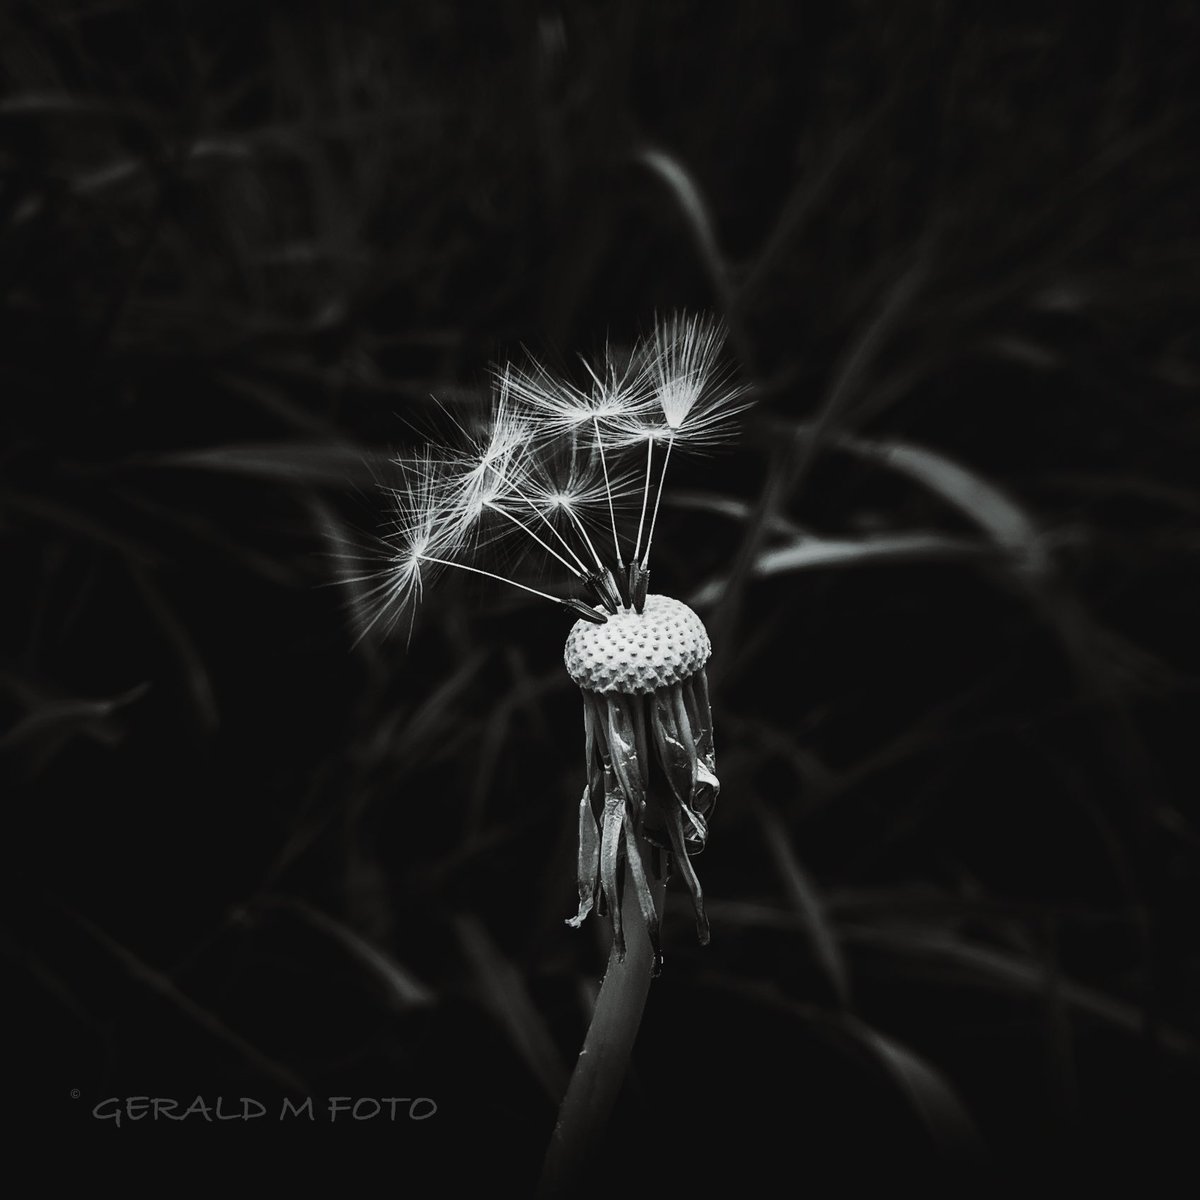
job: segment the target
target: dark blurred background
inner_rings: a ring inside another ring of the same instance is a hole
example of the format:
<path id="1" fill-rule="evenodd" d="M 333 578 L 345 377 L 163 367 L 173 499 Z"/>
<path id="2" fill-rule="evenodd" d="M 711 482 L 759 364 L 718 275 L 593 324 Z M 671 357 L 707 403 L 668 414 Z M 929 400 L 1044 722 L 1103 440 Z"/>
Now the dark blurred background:
<path id="1" fill-rule="evenodd" d="M 699 873 L 711 905 L 712 945 L 697 946 L 686 896 L 672 891 L 659 978 L 598 1179 L 682 1187 L 718 1168 L 806 1183 L 817 1170 L 903 1169 L 1030 1173 L 1049 1159 L 1072 1171 L 1169 1156 L 1200 1116 L 1200 821 L 1194 784 L 1200 352 L 1200 12 L 1195 4 L 753 3 L 153 3 L 7 3 L 0 19 L 0 526 L 4 537 L 0 765 L 5 783 L 3 955 L 11 1105 L 27 1123 L 76 1135 L 114 1131 L 90 1112 L 105 1097 L 285 1097 L 430 1096 L 439 1110 L 429 1121 L 354 1124 L 346 1148 L 385 1142 L 405 1163 L 438 1162 L 448 1184 L 481 1172 L 518 1195 L 530 1192 L 607 954 L 598 922 L 573 932 L 575 811 L 584 768 L 579 698 L 560 661 L 570 617 L 467 577 L 442 579 L 405 637 L 359 632 L 339 568 L 387 519 L 377 471 L 432 415 L 487 393 L 488 365 L 527 349 L 555 365 L 634 337 L 678 306 L 726 318 L 731 363 L 757 399 L 735 448 L 707 460 L 676 460 L 657 539 L 654 588 L 692 601 L 711 629 L 721 802 Z M 263 1123 L 215 1127 L 203 1142 L 251 1141 Z M 145 1143 L 184 1128 L 143 1120 L 120 1134 Z"/>

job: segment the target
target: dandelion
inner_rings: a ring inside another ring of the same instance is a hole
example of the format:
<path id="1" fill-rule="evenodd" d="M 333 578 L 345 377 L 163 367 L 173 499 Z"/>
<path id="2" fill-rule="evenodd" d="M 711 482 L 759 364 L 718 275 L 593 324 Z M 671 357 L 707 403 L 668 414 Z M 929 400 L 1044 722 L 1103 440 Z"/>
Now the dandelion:
<path id="1" fill-rule="evenodd" d="M 577 617 L 567 636 L 563 660 L 583 699 L 585 780 L 578 811 L 577 910 L 566 922 L 577 929 L 593 911 L 606 915 L 612 929 L 612 952 L 585 1047 L 569 1086 L 547 1162 L 547 1180 L 572 1174 L 615 1101 L 651 979 L 661 969 L 660 928 L 663 887 L 677 873 L 691 895 L 700 943 L 710 940 L 702 890 L 691 860 L 705 847 L 718 793 L 712 718 L 705 668 L 712 649 L 701 619 L 677 598 L 648 593 L 649 559 L 672 449 L 711 449 L 730 434 L 730 418 L 743 407 L 743 389 L 730 385 L 719 364 L 725 330 L 712 319 L 678 314 L 660 323 L 623 365 L 607 350 L 599 367 L 584 363 L 591 382 L 585 388 L 556 378 L 538 364 L 498 369 L 490 418 L 478 432 L 457 428 L 452 444 L 402 462 L 406 483 L 391 492 L 396 508 L 385 569 L 373 579 L 376 614 L 413 613 L 432 574 L 453 568 L 473 572 L 559 605 Z M 516 539 L 567 575 L 580 595 L 560 595 L 470 562 L 502 536 Z M 636 533 L 622 541 L 617 514 L 637 509 Z M 650 509 L 655 445 L 665 444 Z M 626 464 L 645 445 L 644 470 Z"/>
<path id="2" fill-rule="evenodd" d="M 676 313 L 657 325 L 622 364 L 607 348 L 598 367 L 586 362 L 588 387 L 558 379 L 538 363 L 498 368 L 490 413 L 481 428 L 469 430 L 454 418 L 450 443 L 401 461 L 404 485 L 391 491 L 395 509 L 387 568 L 373 581 L 377 612 L 407 613 L 409 623 L 432 575 L 453 568 L 484 576 L 564 607 L 578 618 L 567 638 L 564 663 L 582 693 L 585 718 L 585 784 L 579 810 L 578 910 L 568 923 L 577 928 L 594 909 L 607 911 L 618 961 L 624 956 L 622 905 L 626 884 L 632 884 L 658 959 L 658 918 L 638 845 L 651 846 L 656 876 L 678 872 L 692 897 L 700 941 L 709 940 L 702 891 L 690 859 L 704 848 L 719 787 L 705 667 L 712 647 L 700 618 L 676 598 L 647 594 L 650 552 L 672 448 L 709 448 L 729 432 L 730 416 L 742 408 L 743 390 L 730 385 L 719 364 L 725 329 L 711 318 Z M 558 594 L 467 561 L 503 537 L 515 539 L 563 569 L 584 597 Z M 630 560 L 626 562 L 616 516 L 637 501 L 642 501 Z M 654 445 L 665 442 L 655 498 L 647 527 Z M 642 480 L 621 461 L 644 443 L 648 452 Z M 606 525 L 612 536 L 611 559 L 599 531 Z"/>

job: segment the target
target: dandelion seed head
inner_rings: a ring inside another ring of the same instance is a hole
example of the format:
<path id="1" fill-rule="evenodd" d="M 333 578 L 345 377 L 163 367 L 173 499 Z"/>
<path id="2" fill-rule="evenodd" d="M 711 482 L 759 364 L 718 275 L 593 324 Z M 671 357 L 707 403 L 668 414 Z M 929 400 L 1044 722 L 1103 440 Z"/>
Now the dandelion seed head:
<path id="1" fill-rule="evenodd" d="M 733 425 L 732 418 L 748 407 L 747 388 L 730 382 L 728 371 L 718 361 L 727 336 L 723 325 L 712 317 L 676 313 L 656 325 L 653 335 L 643 344 L 644 372 L 651 388 L 652 404 L 622 422 L 612 441 L 617 448 L 673 443 L 696 452 L 714 449 L 730 440 Z"/>
<path id="2" fill-rule="evenodd" d="M 343 583 L 366 585 L 356 599 L 361 637 L 377 625 L 389 631 L 407 616 L 410 635 L 427 580 L 441 568 L 442 563 L 430 560 L 450 561 L 462 549 L 462 537 L 443 509 L 440 485 L 440 463 L 431 451 L 425 450 L 413 457 L 393 460 L 393 466 L 399 469 L 398 481 L 383 485 L 390 504 L 390 521 L 365 560 L 371 567 L 343 577 Z"/>
<path id="3" fill-rule="evenodd" d="M 435 567 L 452 565 L 543 594 L 512 577 L 484 570 L 480 553 L 515 544 L 514 564 L 528 552 L 543 566 L 556 559 L 570 588 L 582 588 L 612 616 L 631 604 L 641 613 L 650 550 L 672 446 L 704 449 L 726 441 L 744 389 L 730 386 L 718 363 L 726 333 L 718 320 L 676 313 L 662 321 L 627 354 L 608 347 L 592 361 L 580 359 L 587 378 L 559 378 L 534 359 L 494 368 L 491 402 L 484 420 L 476 421 L 443 408 L 454 429 L 437 446 L 402 462 L 404 481 L 393 493 L 394 520 L 387 536 L 389 569 L 381 583 L 387 605 L 404 611 L 416 606 Z M 640 503 L 638 522 L 619 529 L 619 511 Z M 666 447 L 661 459 L 652 452 L 660 444 Z M 479 566 L 454 560 L 469 555 Z M 636 461 L 626 451 L 643 448 Z M 572 608 L 574 600 L 550 596 Z"/>
<path id="4" fill-rule="evenodd" d="M 676 313 L 656 326 L 650 368 L 660 406 L 667 424 L 672 430 L 678 430 L 703 394 L 716 367 L 726 336 L 724 324 L 709 317 Z"/>
<path id="5" fill-rule="evenodd" d="M 543 441 L 553 441 L 564 436 L 590 432 L 594 436 L 646 412 L 652 400 L 642 368 L 633 357 L 622 366 L 608 348 L 598 371 L 586 358 L 580 360 L 591 381 L 588 387 L 581 387 L 569 380 L 557 377 L 535 361 L 526 368 L 505 367 L 504 374 L 515 402 L 525 410 L 530 424 Z"/>
<path id="6" fill-rule="evenodd" d="M 439 457 L 433 461 L 433 486 L 448 524 L 463 536 L 473 532 L 487 512 L 505 504 L 510 497 L 514 481 L 522 472 L 522 461 L 527 453 L 531 432 L 527 418 L 515 402 L 506 377 L 500 377 L 488 417 L 480 429 L 471 432 L 456 421 L 458 435 L 453 444 L 441 448 Z"/>
<path id="7" fill-rule="evenodd" d="M 445 505 L 444 462 L 427 449 L 416 458 L 395 460 L 403 476 L 399 484 L 388 488 L 393 505 L 391 526 L 386 536 L 400 558 L 414 557 L 418 559 L 430 554 L 452 555 L 461 549 L 462 537 Z"/>
<path id="8" fill-rule="evenodd" d="M 592 419 L 588 394 L 569 382 L 555 378 L 540 363 L 532 362 L 527 368 L 506 366 L 501 377 L 513 400 L 527 416 L 528 424 L 543 441 L 569 434 Z"/>
<path id="9" fill-rule="evenodd" d="M 584 698 L 586 781 L 579 808 L 578 911 L 568 922 L 577 928 L 601 897 L 606 905 L 618 959 L 623 952 L 622 888 L 633 886 L 658 960 L 658 918 L 640 855 L 643 840 L 667 855 L 668 871 L 677 870 L 692 897 L 700 942 L 709 937 L 701 887 L 689 859 L 703 849 L 719 789 L 705 667 L 712 648 L 700 618 L 679 600 L 647 593 L 650 552 L 672 446 L 709 447 L 728 438 L 730 416 L 744 407 L 744 389 L 730 385 L 718 362 L 726 335 L 719 321 L 677 313 L 659 324 L 628 358 L 618 359 L 607 346 L 599 364 L 583 361 L 590 383 L 558 379 L 537 362 L 498 368 L 487 421 L 470 429 L 451 415 L 457 434 L 449 443 L 399 462 L 403 479 L 391 489 L 392 524 L 382 539 L 382 568 L 363 577 L 372 621 L 412 621 L 432 574 L 450 566 L 495 580 L 565 608 L 579 617 L 567 640 L 563 661 Z M 505 538 L 517 539 L 525 550 L 556 560 L 588 598 L 554 593 L 457 558 Z M 640 499 L 636 541 L 618 531 L 618 508 Z M 635 465 L 622 461 L 636 445 L 644 449 Z M 593 540 L 587 527 L 603 525 L 604 535 Z M 657 443 L 666 443 L 656 472 Z M 654 506 L 646 523 L 654 476 Z M 668 786 L 651 787 L 652 774 Z"/>
<path id="10" fill-rule="evenodd" d="M 484 463 L 491 464 L 504 462 L 526 443 L 530 432 L 528 420 L 521 410 L 513 395 L 511 384 L 507 376 L 501 375 L 493 400 L 489 426 L 480 444 L 480 460 Z"/>
<path id="11" fill-rule="evenodd" d="M 577 452 L 542 455 L 530 460 L 529 469 L 520 485 L 522 491 L 534 504 L 548 512 L 557 512 L 597 522 L 607 519 L 609 499 L 617 508 L 627 504 L 639 493 L 640 481 L 635 474 L 626 470 L 609 472 L 607 480 L 598 456 Z"/>

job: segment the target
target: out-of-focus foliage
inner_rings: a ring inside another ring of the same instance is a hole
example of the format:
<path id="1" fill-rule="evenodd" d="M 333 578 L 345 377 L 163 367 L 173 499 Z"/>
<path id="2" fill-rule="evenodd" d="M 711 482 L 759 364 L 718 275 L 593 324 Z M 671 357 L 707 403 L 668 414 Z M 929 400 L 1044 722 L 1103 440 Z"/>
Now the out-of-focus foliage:
<path id="1" fill-rule="evenodd" d="M 571 930 L 574 808 L 583 763 L 578 702 L 559 660 L 568 621 L 472 581 L 444 580 L 411 639 L 358 638 L 333 565 L 379 527 L 381 463 L 448 405 L 479 397 L 489 360 L 527 346 L 546 356 L 630 342 L 656 312 L 682 305 L 719 311 L 757 403 L 736 454 L 680 465 L 657 534 L 654 588 L 694 600 L 710 626 L 723 798 L 703 865 L 714 939 L 701 951 L 682 908 L 668 912 L 665 956 L 613 1138 L 648 1142 L 683 1173 L 715 1163 L 796 1172 L 934 1152 L 1027 1166 L 1049 1147 L 1106 1159 L 1174 1145 L 1197 1101 L 1200 976 L 1195 934 L 1200 823 L 1192 765 L 1197 683 L 1200 234 L 1200 17 L 1194 4 L 1091 6 L 620 3 L 178 4 L 14 1 L 0 18 L 0 522 L 4 537 L 0 751 L 6 795 L 4 938 L 12 1035 L 44 1049 L 33 1120 L 89 1122 L 87 1101 L 114 1095 L 431 1095 L 438 1118 L 394 1133 L 413 1156 L 446 1142 L 520 1189 L 534 1176 L 604 952 Z M 706 1164 L 669 1157 L 702 1137 Z"/>

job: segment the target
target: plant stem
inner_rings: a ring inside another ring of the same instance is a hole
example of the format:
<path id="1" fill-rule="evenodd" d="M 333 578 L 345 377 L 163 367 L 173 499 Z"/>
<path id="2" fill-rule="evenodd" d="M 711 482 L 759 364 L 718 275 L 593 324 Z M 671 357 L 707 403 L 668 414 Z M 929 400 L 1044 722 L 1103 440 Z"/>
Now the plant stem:
<path id="1" fill-rule="evenodd" d="M 609 1117 L 620 1093 L 648 995 L 653 969 L 653 953 L 634 887 L 627 882 L 623 896 L 622 909 L 627 951 L 622 962 L 611 952 L 585 1040 L 559 1112 L 557 1123 L 546 1153 L 538 1196 L 542 1200 L 587 1194 L 586 1180 L 594 1157 L 606 1133 Z M 666 880 L 652 880 L 651 885 L 656 911 L 662 912 Z M 649 874 L 649 856 L 639 837 L 639 850 Z"/>
<path id="2" fill-rule="evenodd" d="M 424 554 L 415 556 L 421 561 L 433 563 L 445 567 L 461 570 L 496 580 L 557 604 L 563 604 L 563 598 L 552 595 L 492 572 L 465 564 Z"/>
<path id="3" fill-rule="evenodd" d="M 594 559 L 597 569 L 603 572 L 606 568 L 583 524 L 578 515 L 569 506 L 564 509 L 584 539 Z"/>
<path id="4" fill-rule="evenodd" d="M 650 488 L 653 446 L 653 438 L 647 436 L 647 453 L 646 470 L 641 511 L 633 558 L 633 562 L 640 562 L 641 545 Z"/>
<path id="5" fill-rule="evenodd" d="M 674 441 L 674 433 L 673 429 L 669 436 L 660 477 L 659 485 L 645 550 L 640 562 L 643 567 L 647 565 L 656 524 L 657 517 L 664 487 L 667 470 Z"/>
<path id="6" fill-rule="evenodd" d="M 602 468 L 613 536 L 614 545 L 618 566 L 622 566 L 624 561 L 622 556 L 617 532 L 612 495 L 602 437 L 598 419 L 593 413 L 593 425 Z"/>
<path id="7" fill-rule="evenodd" d="M 585 572 L 576 568 L 528 526 L 518 518 L 493 501 L 486 501 L 484 506 L 503 516 L 523 530 L 549 553 L 578 578 L 582 578 Z"/>

